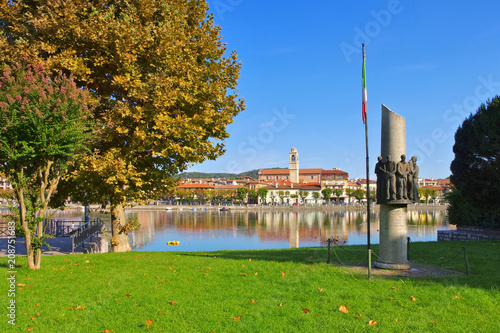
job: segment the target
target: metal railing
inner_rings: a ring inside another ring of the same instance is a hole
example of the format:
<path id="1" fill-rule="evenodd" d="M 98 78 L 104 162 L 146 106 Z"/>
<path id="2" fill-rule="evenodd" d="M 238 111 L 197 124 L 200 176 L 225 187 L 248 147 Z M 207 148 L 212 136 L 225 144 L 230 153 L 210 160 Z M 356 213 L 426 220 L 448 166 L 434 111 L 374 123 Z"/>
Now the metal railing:
<path id="1" fill-rule="evenodd" d="M 103 226 L 103 221 L 98 217 L 97 217 L 82 225 L 78 228 L 72 231 L 69 235 L 72 239 L 72 252 L 74 252 L 74 249 L 81 244 L 88 238 L 101 231 Z"/>
<path id="2" fill-rule="evenodd" d="M 52 235 L 56 237 L 60 237 L 69 236 L 71 232 L 77 229 L 86 222 L 79 220 L 78 221 L 64 220 L 48 219 L 44 221 L 44 225 L 43 229 L 45 234 Z"/>

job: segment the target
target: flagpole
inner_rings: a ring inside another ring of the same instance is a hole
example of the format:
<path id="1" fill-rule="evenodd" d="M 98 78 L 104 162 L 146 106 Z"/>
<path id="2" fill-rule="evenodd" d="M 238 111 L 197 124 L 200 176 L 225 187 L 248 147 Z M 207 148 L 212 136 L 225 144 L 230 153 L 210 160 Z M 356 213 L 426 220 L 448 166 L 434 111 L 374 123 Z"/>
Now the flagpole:
<path id="1" fill-rule="evenodd" d="M 367 190 L 366 194 L 367 198 L 367 241 L 368 263 L 368 279 L 371 280 L 371 256 L 370 231 L 371 227 L 370 218 L 370 191 L 369 168 L 369 161 L 368 138 L 368 131 L 367 108 L 367 102 L 366 81 L 365 54 L 364 43 L 362 43 L 363 62 L 362 73 L 362 81 L 363 85 L 362 90 L 362 114 L 363 120 L 365 127 L 365 133 L 366 155 L 366 174 Z"/>
<path id="2" fill-rule="evenodd" d="M 366 108 L 366 89 L 365 74 L 366 76 L 365 69 L 365 54 L 364 43 L 362 43 L 363 61 L 363 83 L 364 105 L 365 109 L 363 114 L 364 118 L 365 132 L 366 157 L 366 171 L 367 191 L 367 195 L 366 193 L 367 199 L 367 248 L 369 252 L 371 248 L 370 241 L 370 192 L 369 169 L 369 160 L 368 137 L 368 124 Z"/>

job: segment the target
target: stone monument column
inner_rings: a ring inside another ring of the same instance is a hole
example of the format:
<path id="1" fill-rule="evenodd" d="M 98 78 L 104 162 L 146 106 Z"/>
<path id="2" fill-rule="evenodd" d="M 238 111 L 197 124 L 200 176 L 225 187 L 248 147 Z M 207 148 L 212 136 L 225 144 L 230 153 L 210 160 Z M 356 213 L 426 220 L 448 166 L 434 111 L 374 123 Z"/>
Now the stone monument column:
<path id="1" fill-rule="evenodd" d="M 383 192 L 384 197 L 380 202 L 380 240 L 379 244 L 380 254 L 380 258 L 374 263 L 375 267 L 386 269 L 411 269 L 410 264 L 407 258 L 407 206 L 410 202 L 406 200 L 397 199 L 395 193 L 393 197 L 390 190 Z M 384 105 L 382 105 L 382 123 L 381 146 L 381 155 L 387 163 L 385 170 L 393 169 L 388 163 L 396 164 L 403 155 L 406 155 L 406 145 L 405 118 L 391 111 Z"/>

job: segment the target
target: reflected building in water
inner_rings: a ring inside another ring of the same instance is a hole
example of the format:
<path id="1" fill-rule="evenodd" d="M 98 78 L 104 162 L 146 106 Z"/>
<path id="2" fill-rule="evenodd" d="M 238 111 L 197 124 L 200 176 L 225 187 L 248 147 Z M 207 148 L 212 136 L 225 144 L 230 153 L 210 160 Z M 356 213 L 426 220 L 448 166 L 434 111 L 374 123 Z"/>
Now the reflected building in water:
<path id="1" fill-rule="evenodd" d="M 220 249 L 231 249 L 230 246 L 247 246 L 254 249 L 265 248 L 297 248 L 301 246 L 326 246 L 328 238 L 332 238 L 341 244 L 366 244 L 367 227 L 366 220 L 366 212 L 353 211 L 337 212 L 302 211 L 257 211 L 238 211 L 224 212 L 212 211 L 142 211 L 129 213 L 129 218 L 137 218 L 142 227 L 133 232 L 132 239 L 133 248 L 144 250 L 158 250 L 152 244 L 165 241 L 177 240 L 186 245 L 176 249 L 194 251 L 203 249 L 203 242 L 213 242 L 220 245 Z M 445 211 L 409 211 L 408 216 L 408 223 L 409 235 L 413 241 L 437 241 L 437 228 L 448 229 Z M 371 220 L 371 228 L 372 242 L 377 244 L 379 220 L 378 213 L 372 213 Z"/>

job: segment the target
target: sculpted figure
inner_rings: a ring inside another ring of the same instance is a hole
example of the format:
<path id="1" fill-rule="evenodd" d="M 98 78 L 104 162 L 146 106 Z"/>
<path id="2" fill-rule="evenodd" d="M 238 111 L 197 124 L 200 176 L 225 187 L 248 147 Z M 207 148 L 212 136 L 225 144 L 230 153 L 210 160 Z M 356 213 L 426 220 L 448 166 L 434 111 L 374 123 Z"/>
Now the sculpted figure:
<path id="1" fill-rule="evenodd" d="M 397 164 L 396 169 L 397 191 L 397 199 L 400 200 L 402 199 L 407 200 L 408 198 L 407 183 L 407 179 L 409 170 L 408 163 L 406 160 L 405 154 L 401 155 L 401 159 Z"/>
<path id="2" fill-rule="evenodd" d="M 378 204 L 385 203 L 386 200 L 385 195 L 387 192 L 385 188 L 386 186 L 386 172 L 385 167 L 382 156 L 378 156 L 378 161 L 375 166 L 375 173 L 377 176 L 377 186 L 376 199 Z"/>
<path id="3" fill-rule="evenodd" d="M 408 166 L 407 185 L 407 194 L 408 200 L 412 201 L 414 200 L 413 197 L 414 193 L 413 192 L 413 183 L 414 169 L 414 165 L 413 160 L 410 159 L 408 162 Z"/>
<path id="4" fill-rule="evenodd" d="M 392 160 L 390 155 L 388 155 L 387 160 L 384 165 L 386 182 L 385 188 L 386 192 L 385 193 L 385 197 L 387 201 L 393 201 L 395 200 L 396 190 L 396 163 Z"/>
<path id="5" fill-rule="evenodd" d="M 417 158 L 418 157 L 414 156 L 411 158 L 412 166 L 412 189 L 413 193 L 412 198 L 413 202 L 418 203 L 420 202 L 420 196 L 418 190 L 418 182 L 419 168 L 417 165 Z"/>

